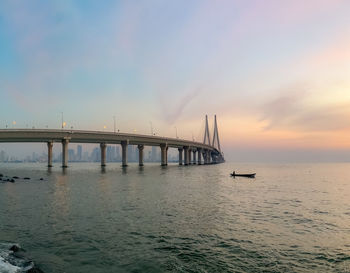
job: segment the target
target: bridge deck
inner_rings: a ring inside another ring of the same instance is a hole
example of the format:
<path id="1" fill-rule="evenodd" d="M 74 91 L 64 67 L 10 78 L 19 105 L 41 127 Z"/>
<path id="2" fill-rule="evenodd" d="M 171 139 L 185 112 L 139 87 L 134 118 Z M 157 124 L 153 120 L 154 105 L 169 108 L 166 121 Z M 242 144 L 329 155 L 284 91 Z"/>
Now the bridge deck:
<path id="1" fill-rule="evenodd" d="M 119 144 L 123 141 L 128 141 L 129 144 L 136 145 L 140 144 L 150 146 L 158 146 L 164 144 L 170 147 L 177 148 L 185 147 L 185 146 L 204 149 L 219 153 L 217 149 L 209 145 L 198 142 L 175 138 L 171 138 L 156 136 L 121 133 L 95 131 L 73 130 L 41 129 L 0 129 L 0 142 L 60 142 L 64 139 L 68 139 L 72 143 L 96 143 Z"/>

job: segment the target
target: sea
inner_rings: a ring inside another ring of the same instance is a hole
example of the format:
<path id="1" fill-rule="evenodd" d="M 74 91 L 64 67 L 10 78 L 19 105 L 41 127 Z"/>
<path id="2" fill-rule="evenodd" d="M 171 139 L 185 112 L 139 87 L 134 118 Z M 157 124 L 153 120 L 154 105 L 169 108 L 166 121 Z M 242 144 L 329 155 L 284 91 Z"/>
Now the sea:
<path id="1" fill-rule="evenodd" d="M 9 177 L 17 176 L 14 183 L 0 181 L 0 272 L 29 272 L 35 267 L 44 273 L 113 272 L 335 272 L 350 273 L 350 163 L 285 164 L 245 163 L 227 162 L 223 164 L 183 166 L 172 164 L 165 167 L 150 163 L 141 168 L 132 163 L 126 168 L 122 168 L 119 163 L 109 163 L 105 169 L 95 163 L 71 163 L 68 169 L 61 169 L 59 164 L 49 169 L 42 163 L 0 163 L 0 173 Z M 232 171 L 239 173 L 256 173 L 256 178 L 230 177 Z M 20 249 L 20 255 L 9 248 L 14 245 Z"/>

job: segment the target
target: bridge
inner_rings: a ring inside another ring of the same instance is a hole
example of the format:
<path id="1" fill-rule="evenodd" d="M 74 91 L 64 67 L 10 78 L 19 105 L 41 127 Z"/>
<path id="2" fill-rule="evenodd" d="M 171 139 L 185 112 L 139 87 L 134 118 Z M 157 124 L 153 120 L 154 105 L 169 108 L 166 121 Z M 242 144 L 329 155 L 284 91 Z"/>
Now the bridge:
<path id="1" fill-rule="evenodd" d="M 224 162 L 224 157 L 221 151 L 215 114 L 214 125 L 214 131 L 213 140 L 210 139 L 208 123 L 208 119 L 206 115 L 206 122 L 204 138 L 203 142 L 190 141 L 177 138 L 170 138 L 151 135 L 144 135 L 136 134 L 94 131 L 55 129 L 0 129 L 0 142 L 6 143 L 27 142 L 47 143 L 48 153 L 48 167 L 52 167 L 52 149 L 54 143 L 62 143 L 62 168 L 68 167 L 68 149 L 69 143 L 96 143 L 100 144 L 101 154 L 101 166 L 106 166 L 106 151 L 107 145 L 116 144 L 120 144 L 122 149 L 122 166 L 125 167 L 128 165 L 127 154 L 128 145 L 137 145 L 139 156 L 139 165 L 144 166 L 144 160 L 143 152 L 144 146 L 158 146 L 161 150 L 161 165 L 165 167 L 168 163 L 168 148 L 177 148 L 179 152 L 179 165 L 202 164 L 211 164 Z"/>

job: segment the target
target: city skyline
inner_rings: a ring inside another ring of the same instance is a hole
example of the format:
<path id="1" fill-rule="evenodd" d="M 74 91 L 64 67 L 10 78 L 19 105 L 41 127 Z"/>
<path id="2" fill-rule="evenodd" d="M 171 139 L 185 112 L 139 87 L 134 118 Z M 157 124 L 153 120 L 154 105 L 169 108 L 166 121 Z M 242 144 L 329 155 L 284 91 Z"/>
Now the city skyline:
<path id="1" fill-rule="evenodd" d="M 68 150 L 69 160 L 71 162 L 101 162 L 101 150 L 99 145 L 93 144 L 75 144 L 73 142 Z M 9 162 L 17 163 L 26 162 L 34 162 L 47 163 L 47 158 L 48 156 L 47 151 L 43 151 L 39 152 L 35 151 L 30 154 L 23 153 L 18 155 L 10 154 L 5 151 L 0 149 L 0 163 Z M 106 163 L 115 162 L 120 162 L 122 161 L 120 144 L 108 144 L 106 151 Z M 144 158 L 145 162 L 159 162 L 161 158 L 160 150 L 156 149 L 158 147 L 152 146 L 145 146 L 145 156 Z M 128 162 L 139 162 L 139 155 L 137 145 L 128 145 Z M 58 144 L 54 150 L 52 158 L 54 163 L 61 163 L 62 159 L 62 152 Z M 178 162 L 178 150 L 170 147 L 168 157 L 170 162 Z"/>
<path id="2" fill-rule="evenodd" d="M 348 161 L 350 152 L 350 91 L 349 17 L 350 1 L 333 0 L 287 1 L 269 1 L 177 1 L 171 4 L 152 1 L 131 2 L 57 1 L 33 1 L 29 2 L 5 1 L 0 2 L 0 33 L 3 38 L 0 47 L 0 99 L 3 103 L 0 118 L 0 128 L 12 127 L 19 128 L 60 128 L 62 111 L 67 128 L 114 131 L 114 116 L 119 131 L 149 134 L 152 129 L 159 135 L 189 139 L 201 137 L 204 115 L 208 113 L 211 124 L 213 115 L 217 114 L 222 147 L 227 160 L 257 161 L 261 160 L 322 161 Z M 45 152 L 45 146 L 22 143 L 26 154 L 39 149 Z M 0 149 L 19 155 L 14 145 L 0 143 Z"/>

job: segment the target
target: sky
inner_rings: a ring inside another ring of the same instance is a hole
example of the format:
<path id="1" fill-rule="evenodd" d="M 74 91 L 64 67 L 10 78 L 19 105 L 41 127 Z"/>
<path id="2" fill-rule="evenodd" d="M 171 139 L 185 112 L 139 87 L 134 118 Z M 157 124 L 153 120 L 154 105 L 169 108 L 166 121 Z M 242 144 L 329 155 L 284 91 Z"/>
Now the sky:
<path id="1" fill-rule="evenodd" d="M 242 161 L 350 161 L 350 1 L 344 0 L 243 0 L 111 1 L 70 0 L 35 1 L 1 0 L 0 8 L 0 128 L 60 128 L 62 111 L 67 128 L 95 130 L 113 130 L 113 115 L 120 131 L 149 134 L 152 126 L 157 135 L 175 137 L 176 129 L 180 138 L 202 140 L 204 133 L 204 117 L 208 113 L 210 125 L 217 114 L 221 145 L 227 159 Z M 0 149 L 16 150 L 14 145 L 0 144 Z"/>

